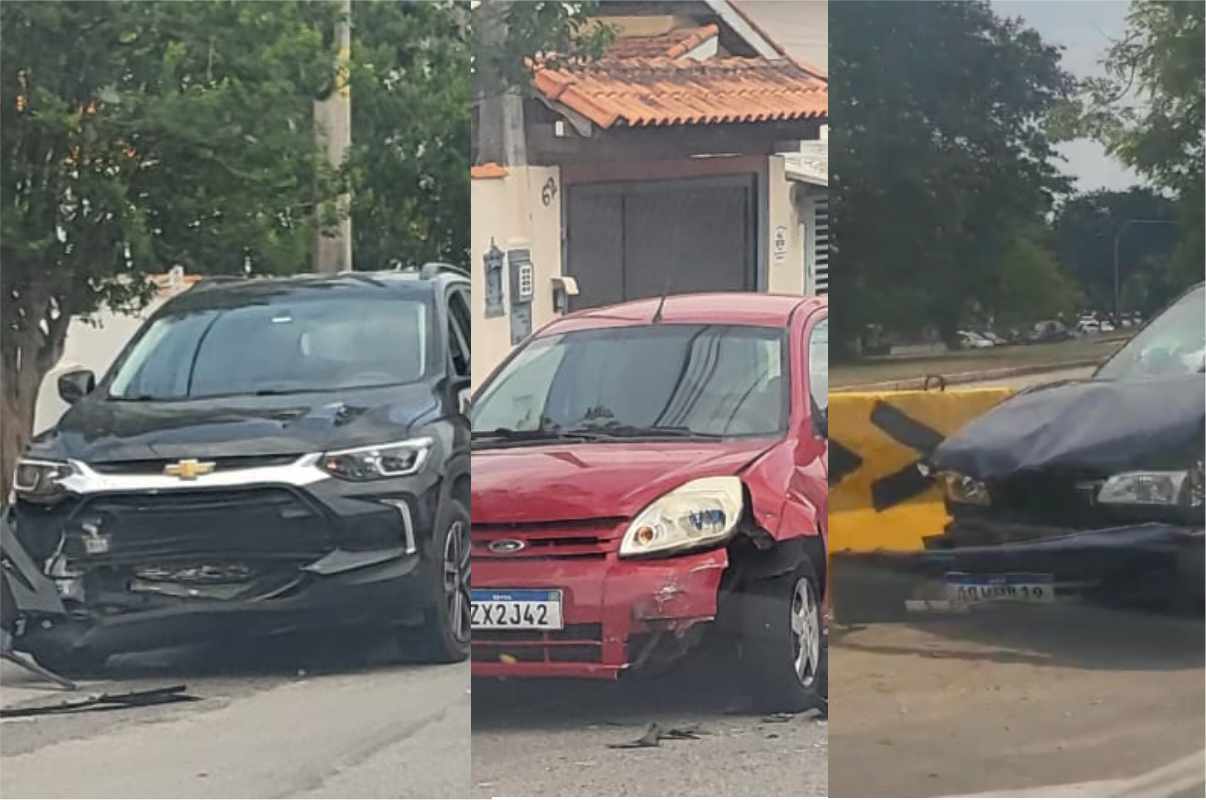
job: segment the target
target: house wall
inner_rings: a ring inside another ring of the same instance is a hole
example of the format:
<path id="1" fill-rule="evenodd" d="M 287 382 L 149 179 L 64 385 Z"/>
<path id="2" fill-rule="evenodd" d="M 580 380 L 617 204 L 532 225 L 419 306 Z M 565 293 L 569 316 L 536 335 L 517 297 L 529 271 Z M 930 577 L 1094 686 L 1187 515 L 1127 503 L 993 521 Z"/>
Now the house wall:
<path id="1" fill-rule="evenodd" d="M 765 270 L 768 292 L 780 294 L 803 294 L 805 289 L 802 265 L 806 243 L 801 238 L 801 222 L 808 222 L 802 217 L 800 205 L 794 201 L 797 183 L 786 178 L 784 156 L 770 156 L 767 174 L 767 219 L 764 228 L 768 241 L 768 247 L 764 250 Z"/>
<path id="2" fill-rule="evenodd" d="M 561 251 L 561 175 L 558 167 L 519 166 L 506 168 L 503 177 L 473 179 L 471 189 L 473 220 L 471 236 L 473 378 L 474 385 L 478 386 L 512 349 L 510 283 L 505 265 L 503 285 L 504 314 L 487 319 L 484 258 L 492 243 L 505 252 L 512 249 L 530 249 L 533 270 L 532 329 L 536 329 L 553 318 L 552 278 L 562 274 Z"/>
<path id="3" fill-rule="evenodd" d="M 473 228 L 472 232 L 473 346 L 473 381 L 478 387 L 512 349 L 510 283 L 503 268 L 504 315 L 487 318 L 484 258 L 493 243 L 504 252 L 516 248 L 530 249 L 534 275 L 532 326 L 533 331 L 553 319 L 552 278 L 563 274 L 562 228 L 563 174 L 557 166 L 523 166 L 492 170 L 491 174 L 501 177 L 475 177 L 472 183 Z M 756 165 L 758 173 L 758 289 L 775 293 L 802 294 L 805 288 L 803 265 L 806 244 L 801 232 L 801 221 L 809 225 L 797 200 L 798 183 L 786 178 L 783 156 L 770 156 Z M 614 180 L 674 178 L 694 174 L 724 174 L 725 163 L 720 160 L 661 162 L 659 169 L 627 163 L 575 168 L 575 181 L 600 170 Z M 749 172 L 750 157 L 731 165 L 739 173 Z"/>

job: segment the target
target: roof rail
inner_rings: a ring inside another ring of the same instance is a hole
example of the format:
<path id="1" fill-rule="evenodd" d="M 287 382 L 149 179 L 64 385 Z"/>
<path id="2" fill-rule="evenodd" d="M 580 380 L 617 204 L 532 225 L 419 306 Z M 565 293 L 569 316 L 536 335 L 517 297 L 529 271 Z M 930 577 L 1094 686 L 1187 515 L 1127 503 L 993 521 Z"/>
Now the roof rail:
<path id="1" fill-rule="evenodd" d="M 231 283 L 244 281 L 249 279 L 249 276 L 243 275 L 203 275 L 200 280 L 193 284 L 190 288 L 192 290 L 211 287 L 215 285 Z"/>
<path id="2" fill-rule="evenodd" d="M 447 263 L 441 262 L 428 262 L 423 265 L 420 270 L 420 277 L 423 279 L 431 279 L 442 273 L 450 273 L 467 278 L 471 277 L 468 270 L 462 267 Z"/>

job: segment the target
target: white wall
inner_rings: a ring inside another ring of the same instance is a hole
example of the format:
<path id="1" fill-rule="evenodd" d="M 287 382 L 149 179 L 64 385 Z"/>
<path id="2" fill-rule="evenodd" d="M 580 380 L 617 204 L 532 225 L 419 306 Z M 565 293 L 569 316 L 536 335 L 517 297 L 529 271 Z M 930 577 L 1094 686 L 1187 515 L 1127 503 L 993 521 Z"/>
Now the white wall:
<path id="1" fill-rule="evenodd" d="M 63 356 L 58 363 L 45 377 L 39 391 L 35 413 L 34 432 L 41 432 L 57 423 L 67 407 L 58 395 L 57 380 L 60 375 L 73 369 L 86 368 L 94 371 L 99 379 L 145 319 L 164 301 L 165 297 L 157 300 L 139 315 L 131 316 L 104 311 L 98 312 L 91 323 L 79 318 L 74 319 L 69 327 Z"/>
<path id="2" fill-rule="evenodd" d="M 474 384 L 479 386 L 489 373 L 511 351 L 509 280 L 504 266 L 504 315 L 486 319 L 483 257 L 490 248 L 491 240 L 504 252 L 512 248 L 530 249 L 534 275 L 534 293 L 532 305 L 532 326 L 534 331 L 553 318 L 551 278 L 562 275 L 561 250 L 561 176 L 558 167 L 508 167 L 506 176 L 499 178 L 475 178 L 471 185 L 472 221 L 471 242 L 473 375 Z M 550 196 L 548 205 L 544 205 L 543 196 L 550 179 L 555 190 Z"/>

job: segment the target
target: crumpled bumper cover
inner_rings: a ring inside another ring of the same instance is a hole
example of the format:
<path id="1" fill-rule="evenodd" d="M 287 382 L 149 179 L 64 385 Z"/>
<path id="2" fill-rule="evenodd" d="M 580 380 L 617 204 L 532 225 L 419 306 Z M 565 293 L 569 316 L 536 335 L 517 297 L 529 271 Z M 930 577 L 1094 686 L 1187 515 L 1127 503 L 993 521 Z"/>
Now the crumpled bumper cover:
<path id="1" fill-rule="evenodd" d="M 128 652 L 187 643 L 226 631 L 262 635 L 361 621 L 379 620 L 392 609 L 420 608 L 427 598 L 419 579 L 420 561 L 417 554 L 407 555 L 403 547 L 363 551 L 336 550 L 301 568 L 295 581 L 270 597 L 242 600 L 171 598 L 151 609 L 114 614 L 70 614 L 60 599 L 55 583 L 38 569 L 4 519 L 0 517 L 0 549 L 5 587 L 4 600 L 15 608 L 4 610 L 5 627 L 14 635 L 14 648 L 19 651 L 44 645 L 67 649 L 87 648 L 106 653 Z"/>
<path id="2" fill-rule="evenodd" d="M 682 636 L 696 624 L 715 619 L 722 576 L 729 563 L 726 551 L 722 548 L 699 553 L 647 560 L 623 560 L 612 554 L 601 560 L 483 559 L 474 562 L 474 589 L 561 589 L 565 632 L 509 631 L 503 637 L 490 630 L 474 630 L 473 674 L 478 677 L 543 677 L 616 678 L 641 655 L 633 637 L 645 635 Z M 588 638 L 565 638 L 565 633 Z"/>
<path id="3" fill-rule="evenodd" d="M 836 608 L 840 619 L 844 592 L 898 592 L 943 579 L 952 572 L 992 575 L 1007 573 L 1040 573 L 1052 575 L 1057 586 L 1077 586 L 1077 593 L 1108 602 L 1121 601 L 1141 595 L 1148 597 L 1181 595 L 1200 596 L 1204 587 L 1203 564 L 1206 533 L 1202 527 L 1149 523 L 1094 530 L 1072 531 L 1045 538 L 987 546 L 941 548 L 936 546 L 917 552 L 836 553 L 832 555 Z"/>

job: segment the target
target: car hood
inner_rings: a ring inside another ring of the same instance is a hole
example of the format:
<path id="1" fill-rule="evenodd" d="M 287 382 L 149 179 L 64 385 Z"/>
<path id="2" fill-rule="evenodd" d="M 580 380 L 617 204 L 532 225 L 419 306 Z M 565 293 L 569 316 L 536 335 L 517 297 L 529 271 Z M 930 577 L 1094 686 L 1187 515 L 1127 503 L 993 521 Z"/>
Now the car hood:
<path id="1" fill-rule="evenodd" d="M 737 474 L 778 440 L 761 438 L 711 442 L 670 442 L 564 443 L 473 451 L 472 504 L 474 523 L 488 524 L 562 521 L 609 517 L 631 517 L 661 495 L 694 478 Z"/>
<path id="2" fill-rule="evenodd" d="M 56 458 L 71 458 L 93 463 L 118 461 L 259 455 L 287 455 L 403 439 L 415 424 L 438 413 L 438 402 L 429 384 L 416 384 L 365 390 L 167 402 L 113 401 L 91 396 L 69 410 L 56 427 L 35 438 L 30 454 Z"/>
<path id="3" fill-rule="evenodd" d="M 1016 395 L 963 427 L 937 447 L 930 464 L 938 470 L 956 471 L 981 480 L 996 480 L 1021 471 L 1053 470 L 1104 475 L 1134 469 L 1184 468 L 1195 452 L 1201 458 L 1203 433 L 1206 422 L 1206 385 L 1201 374 L 1139 382 L 1090 381 L 1050 385 Z"/>

